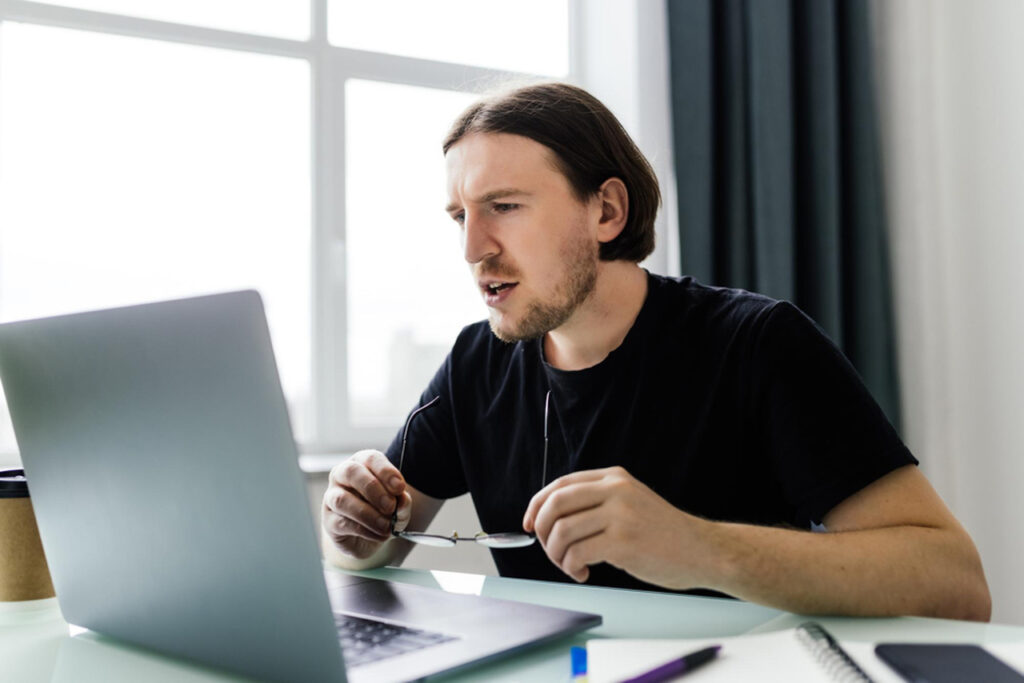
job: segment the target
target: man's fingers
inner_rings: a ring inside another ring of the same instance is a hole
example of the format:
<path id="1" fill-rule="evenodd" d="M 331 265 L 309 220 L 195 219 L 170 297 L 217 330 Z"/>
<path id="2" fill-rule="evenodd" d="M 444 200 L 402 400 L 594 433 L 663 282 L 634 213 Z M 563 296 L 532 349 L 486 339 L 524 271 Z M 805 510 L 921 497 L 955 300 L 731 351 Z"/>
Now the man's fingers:
<path id="1" fill-rule="evenodd" d="M 607 498 L 608 493 L 598 480 L 566 485 L 554 490 L 546 498 L 537 512 L 533 524 L 534 531 L 542 543 L 546 543 L 552 527 L 558 519 L 601 505 Z"/>
<path id="2" fill-rule="evenodd" d="M 533 496 L 524 515 L 523 526 L 526 531 L 533 531 L 536 516 L 538 511 L 547 499 L 557 490 L 578 483 L 598 481 L 604 477 L 608 470 L 601 469 L 597 470 L 585 470 L 571 473 L 563 476 L 550 483 Z"/>
<path id="3" fill-rule="evenodd" d="M 377 508 L 370 505 L 352 490 L 343 486 L 333 486 L 328 489 L 324 499 L 326 508 L 333 513 L 341 516 L 361 525 L 371 532 L 382 534 L 387 534 L 390 530 L 390 514 L 380 512 Z"/>
<path id="4" fill-rule="evenodd" d="M 410 494 L 406 491 L 400 496 L 397 512 L 397 518 L 395 524 L 395 530 L 400 531 L 405 530 L 409 523 L 411 518 L 412 504 L 412 499 Z"/>
<path id="5" fill-rule="evenodd" d="M 373 475 L 386 487 L 388 492 L 394 497 L 400 495 L 405 489 L 404 479 L 398 469 L 381 452 L 373 450 L 361 451 L 352 457 L 358 458 Z"/>
<path id="6" fill-rule="evenodd" d="M 554 564 L 561 566 L 569 547 L 573 544 L 602 532 L 607 528 L 608 523 L 606 512 L 599 508 L 594 508 L 568 516 L 556 520 L 544 544 L 544 550 Z"/>
<path id="7" fill-rule="evenodd" d="M 388 515 L 393 513 L 395 508 L 395 497 L 385 488 L 383 484 L 363 463 L 350 459 L 338 468 L 334 483 L 357 494 L 381 513 Z"/>
<path id="8" fill-rule="evenodd" d="M 578 582 L 585 582 L 589 576 L 589 566 L 606 561 L 608 541 L 606 535 L 601 532 L 592 536 L 578 540 L 569 546 L 559 566 L 565 573 Z"/>
<path id="9" fill-rule="evenodd" d="M 381 543 L 387 540 L 390 536 L 389 532 L 378 533 L 350 519 L 328 511 L 324 516 L 323 525 L 324 529 L 336 544 L 341 544 L 346 538 L 357 538 L 376 543 Z"/>

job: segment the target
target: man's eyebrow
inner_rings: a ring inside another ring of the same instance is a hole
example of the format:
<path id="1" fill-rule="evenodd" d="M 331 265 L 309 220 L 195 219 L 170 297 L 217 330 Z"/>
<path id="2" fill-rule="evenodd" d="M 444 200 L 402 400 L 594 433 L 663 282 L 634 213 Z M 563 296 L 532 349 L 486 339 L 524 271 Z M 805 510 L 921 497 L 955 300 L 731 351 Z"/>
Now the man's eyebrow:
<path id="1" fill-rule="evenodd" d="M 473 201 L 475 203 L 485 203 L 504 198 L 517 195 L 529 196 L 531 193 L 515 188 L 505 188 L 488 192 Z M 450 213 L 459 208 L 459 204 L 451 203 L 446 206 L 445 212 Z"/>

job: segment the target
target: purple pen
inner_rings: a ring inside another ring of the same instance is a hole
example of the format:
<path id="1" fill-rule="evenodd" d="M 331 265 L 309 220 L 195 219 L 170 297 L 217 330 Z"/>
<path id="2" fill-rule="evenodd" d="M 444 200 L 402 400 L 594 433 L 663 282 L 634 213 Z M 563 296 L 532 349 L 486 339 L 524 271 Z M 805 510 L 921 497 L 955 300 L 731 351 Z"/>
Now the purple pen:
<path id="1" fill-rule="evenodd" d="M 714 645 L 686 655 L 678 659 L 672 660 L 640 675 L 622 681 L 621 683 L 658 683 L 691 671 L 714 659 L 721 649 L 721 645 Z"/>

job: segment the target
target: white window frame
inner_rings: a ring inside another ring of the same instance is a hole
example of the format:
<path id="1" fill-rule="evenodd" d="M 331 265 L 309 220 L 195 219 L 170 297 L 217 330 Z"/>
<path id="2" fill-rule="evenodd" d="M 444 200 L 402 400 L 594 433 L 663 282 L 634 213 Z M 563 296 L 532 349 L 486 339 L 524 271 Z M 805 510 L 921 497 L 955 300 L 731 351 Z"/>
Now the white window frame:
<path id="1" fill-rule="evenodd" d="M 398 426 L 362 428 L 351 425 L 347 379 L 347 302 L 345 218 L 345 84 L 350 78 L 466 92 L 468 85 L 528 74 L 338 47 L 328 43 L 327 0 L 311 0 L 310 33 L 308 40 L 279 38 L 16 0 L 0 0 L 0 22 L 11 21 L 302 59 L 310 63 L 311 83 L 311 315 L 312 442 L 299 444 L 303 452 L 349 451 L 363 447 L 386 448 Z M 665 58 L 664 2 L 651 3 L 628 0 L 570 1 L 570 72 L 565 79 L 587 87 L 610 106 L 651 159 L 662 181 L 665 206 L 658 224 L 658 249 L 645 265 L 658 272 L 671 272 L 674 252 L 666 217 L 674 214 L 667 104 L 667 66 Z M 619 47 L 613 68 L 608 68 L 605 47 L 611 43 Z"/>

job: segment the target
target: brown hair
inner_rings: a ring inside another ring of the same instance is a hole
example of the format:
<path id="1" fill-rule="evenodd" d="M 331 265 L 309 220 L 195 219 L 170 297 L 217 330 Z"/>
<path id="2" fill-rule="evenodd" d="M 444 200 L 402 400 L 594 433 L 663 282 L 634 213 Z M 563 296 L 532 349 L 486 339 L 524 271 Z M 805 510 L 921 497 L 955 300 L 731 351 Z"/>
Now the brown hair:
<path id="1" fill-rule="evenodd" d="M 443 143 L 444 153 L 469 133 L 505 133 L 524 136 L 544 145 L 554 152 L 555 161 L 581 202 L 595 195 L 606 180 L 615 176 L 625 183 L 629 200 L 627 221 L 621 233 L 612 240 L 600 245 L 600 259 L 640 262 L 654 250 L 654 222 L 661 199 L 657 179 L 651 166 L 614 115 L 596 98 L 581 88 L 562 83 L 540 83 L 516 88 L 478 101 L 465 110 L 454 123 Z"/>

